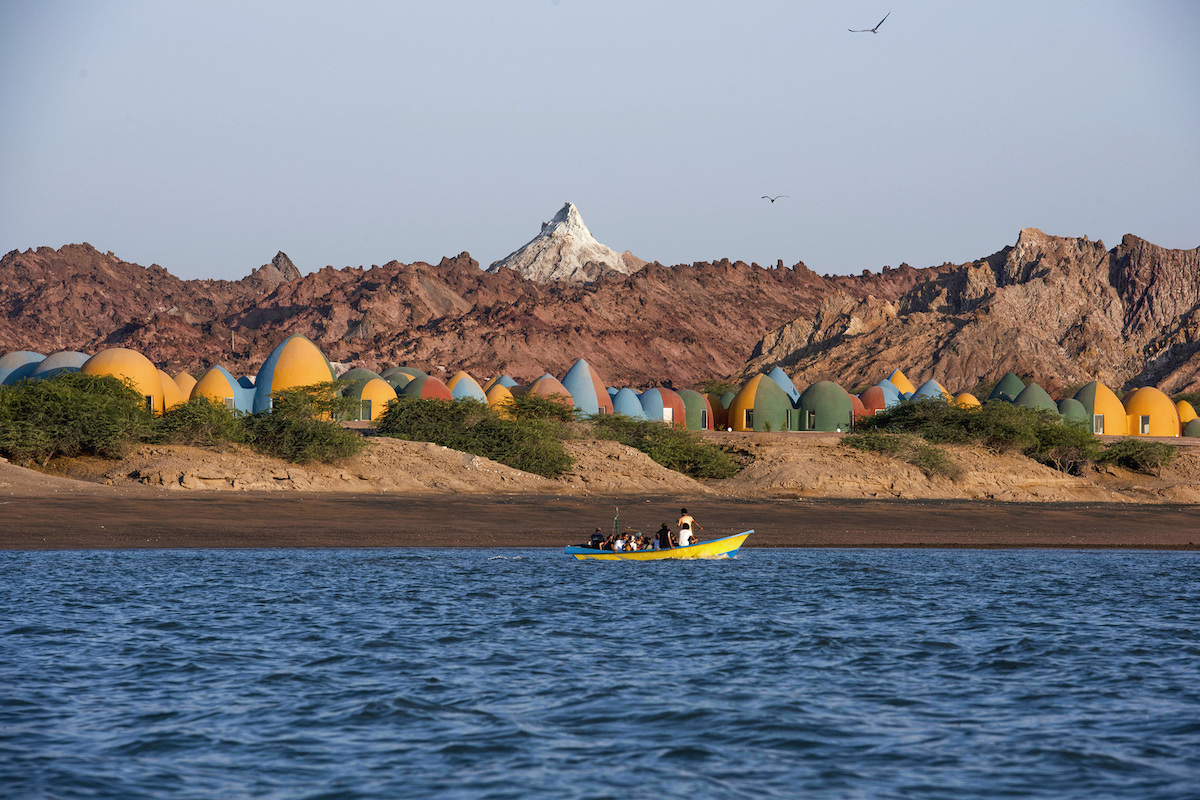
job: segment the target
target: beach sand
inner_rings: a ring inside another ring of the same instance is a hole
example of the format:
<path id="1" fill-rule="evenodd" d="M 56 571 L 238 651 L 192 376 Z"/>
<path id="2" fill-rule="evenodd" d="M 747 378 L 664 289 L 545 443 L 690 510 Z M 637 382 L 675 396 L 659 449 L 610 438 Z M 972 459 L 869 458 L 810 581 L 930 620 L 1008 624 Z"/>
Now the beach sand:
<path id="1" fill-rule="evenodd" d="M 672 525 L 685 505 L 700 523 L 702 540 L 754 529 L 746 547 L 1148 548 L 1153 549 L 1200 549 L 1200 503 L 1171 501 L 1195 495 L 1196 455 L 1189 452 L 1170 479 L 1144 479 L 1117 489 L 1000 459 L 976 469 L 976 483 L 992 497 L 921 496 L 919 492 L 962 491 L 963 483 L 931 482 L 905 465 L 880 462 L 821 440 L 787 440 L 783 450 L 761 452 L 741 480 L 702 484 L 656 465 L 641 453 L 607 443 L 578 443 L 576 471 L 559 481 L 550 481 L 445 448 L 386 440 L 349 465 L 338 469 L 298 468 L 244 453 L 218 454 L 186 448 L 147 447 L 121 462 L 83 461 L 64 465 L 84 480 L 25 469 L 0 460 L 0 549 L 294 547 L 557 547 L 584 542 L 596 526 L 610 533 L 618 507 L 622 528 L 651 533 L 664 522 Z M 860 496 L 795 496 L 797 479 L 824 493 L 849 488 Z M 999 492 L 1004 475 L 1012 476 L 1015 500 Z M 877 496 L 884 487 L 907 487 L 905 497 Z"/>
<path id="2" fill-rule="evenodd" d="M 702 540 L 755 529 L 746 547 L 876 547 L 1200 549 L 1200 508 L 1188 505 L 1024 504 L 971 501 L 719 500 L 670 497 L 577 498 L 558 496 L 407 496 L 301 493 L 175 494 L 163 492 L 127 492 L 108 495 L 57 492 L 47 496 L 4 497 L 0 549 L 127 548 L 332 547 L 560 547 L 585 540 L 596 526 L 611 532 L 617 506 L 623 529 L 656 530 L 661 522 L 673 523 L 684 503 L 702 526 Z"/>

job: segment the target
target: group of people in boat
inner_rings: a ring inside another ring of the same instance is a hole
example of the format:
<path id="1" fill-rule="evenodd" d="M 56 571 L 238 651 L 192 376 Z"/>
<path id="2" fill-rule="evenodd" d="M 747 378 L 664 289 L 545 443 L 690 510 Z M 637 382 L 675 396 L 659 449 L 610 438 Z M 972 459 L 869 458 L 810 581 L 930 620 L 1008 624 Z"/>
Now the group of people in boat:
<path id="1" fill-rule="evenodd" d="M 697 532 L 701 527 L 684 507 L 676 524 L 677 533 L 664 521 L 658 531 L 648 537 L 640 532 L 616 532 L 606 537 L 599 527 L 595 529 L 587 546 L 597 549 L 621 552 L 644 550 L 663 550 L 675 547 L 683 547 L 699 543 Z"/>

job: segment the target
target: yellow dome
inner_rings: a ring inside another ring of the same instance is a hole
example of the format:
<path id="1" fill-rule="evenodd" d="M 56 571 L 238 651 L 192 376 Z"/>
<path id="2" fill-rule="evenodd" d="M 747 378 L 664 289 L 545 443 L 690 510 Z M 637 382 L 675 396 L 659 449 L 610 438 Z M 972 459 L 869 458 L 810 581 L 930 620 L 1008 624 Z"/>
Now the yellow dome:
<path id="1" fill-rule="evenodd" d="M 910 394 L 916 391 L 916 388 L 900 369 L 896 369 L 887 379 L 903 394 Z"/>
<path id="2" fill-rule="evenodd" d="M 1175 437 L 1179 436 L 1181 428 L 1179 414 L 1175 405 L 1166 394 L 1154 387 L 1141 387 L 1128 395 L 1124 405 L 1128 421 L 1128 435 L 1141 435 Z"/>
<path id="3" fill-rule="evenodd" d="M 146 400 L 149 410 L 160 415 L 164 407 L 164 392 L 159 370 L 150 360 L 140 353 L 126 348 L 112 348 L 98 353 L 87 360 L 81 368 L 81 372 L 92 375 L 103 376 L 107 375 L 129 381 Z"/>
<path id="4" fill-rule="evenodd" d="M 766 375 L 759 373 L 751 378 L 738 392 L 730 404 L 727 414 L 727 427 L 731 427 L 735 431 L 753 431 L 753 424 L 747 427 L 747 411 L 754 411 L 759 385 L 764 379 L 769 380 Z"/>
<path id="5" fill-rule="evenodd" d="M 182 371 L 174 376 L 173 380 L 180 391 L 185 398 L 190 398 L 192 389 L 196 386 L 197 381 L 189 372 Z"/>
<path id="6" fill-rule="evenodd" d="M 509 419 L 513 418 L 508 406 L 513 398 L 512 392 L 502 384 L 494 383 L 491 387 L 486 390 L 486 397 L 488 405 L 497 412 L 500 416 Z"/>
<path id="7" fill-rule="evenodd" d="M 1098 435 L 1126 435 L 1129 429 L 1125 406 L 1115 393 L 1100 381 L 1093 381 L 1076 392 L 1074 399 L 1082 403 L 1086 412 L 1093 415 L 1093 432 Z"/>
<path id="8" fill-rule="evenodd" d="M 374 421 L 379 419 L 397 399 L 397 394 L 390 384 L 380 378 L 372 378 L 363 385 L 359 393 L 360 399 L 370 401 L 370 411 L 369 420 Z"/>
<path id="9" fill-rule="evenodd" d="M 173 378 L 163 370 L 159 370 L 159 374 L 164 396 L 164 409 L 168 410 L 175 406 L 186 402 L 187 396 L 180 389 Z"/>
<path id="10" fill-rule="evenodd" d="M 1176 406 L 1180 419 L 1181 426 L 1198 417 L 1197 413 L 1192 405 L 1186 399 L 1176 402 Z"/>
<path id="11" fill-rule="evenodd" d="M 973 394 L 964 392 L 954 397 L 953 402 L 961 408 L 967 408 L 980 407 L 981 403 Z"/>
<path id="12" fill-rule="evenodd" d="M 209 368 L 196 383 L 189 396 L 190 398 L 205 397 L 216 404 L 228 407 L 234 407 L 237 394 L 235 383 L 230 373 L 218 365 Z"/>
<path id="13" fill-rule="evenodd" d="M 315 344 L 303 336 L 294 335 L 288 339 L 280 350 L 278 360 L 275 364 L 270 377 L 269 395 L 284 390 L 334 381 L 335 377 L 326 358 Z"/>
<path id="14" fill-rule="evenodd" d="M 465 378 L 474 381 L 474 378 L 470 374 L 463 370 L 458 370 L 446 383 L 447 387 L 453 391 L 454 388 L 457 383 Z"/>

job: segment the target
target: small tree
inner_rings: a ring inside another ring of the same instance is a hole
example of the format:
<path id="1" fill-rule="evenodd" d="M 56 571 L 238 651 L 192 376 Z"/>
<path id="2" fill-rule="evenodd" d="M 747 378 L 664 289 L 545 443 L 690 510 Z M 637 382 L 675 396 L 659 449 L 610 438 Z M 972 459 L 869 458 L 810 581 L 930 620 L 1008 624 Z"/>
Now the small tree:
<path id="1" fill-rule="evenodd" d="M 241 421 L 242 414 L 228 408 L 222 403 L 216 403 L 209 397 L 195 396 L 186 403 L 177 405 L 168 410 L 155 423 L 154 439 L 158 442 L 200 446 L 217 446 L 233 442 L 243 442 L 246 436 Z"/>
<path id="2" fill-rule="evenodd" d="M 110 376 L 97 376 L 75 372 L 62 374 L 43 380 L 24 380 L 13 386 L 0 387 L 0 453 L 16 462 L 45 464 L 57 456 L 95 455 L 107 458 L 121 458 L 133 444 L 148 436 L 153 422 L 142 395 L 132 384 Z"/>
<path id="3" fill-rule="evenodd" d="M 506 410 L 516 419 L 545 419 L 566 422 L 576 421 L 578 412 L 570 401 L 560 395 L 546 396 L 525 393 L 515 394 L 506 406 Z"/>

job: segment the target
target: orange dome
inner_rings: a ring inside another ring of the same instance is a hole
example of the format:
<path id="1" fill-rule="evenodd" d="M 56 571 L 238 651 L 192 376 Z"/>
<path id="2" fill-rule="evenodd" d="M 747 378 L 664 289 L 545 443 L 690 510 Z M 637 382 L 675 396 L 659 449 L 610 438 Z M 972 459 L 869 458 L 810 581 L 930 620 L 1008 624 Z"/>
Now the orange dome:
<path id="1" fill-rule="evenodd" d="M 486 397 L 488 405 L 493 409 L 502 417 L 511 419 L 512 415 L 508 406 L 513 399 L 513 395 L 509 388 L 500 383 L 496 382 L 486 391 Z"/>
<path id="2" fill-rule="evenodd" d="M 915 387 L 910 380 L 900 369 L 896 369 L 887 379 L 903 394 L 911 394 L 917 391 Z"/>
<path id="3" fill-rule="evenodd" d="M 98 353 L 87 360 L 79 370 L 86 374 L 101 376 L 108 375 L 130 382 L 145 399 L 149 410 L 156 414 L 161 414 L 164 408 L 164 393 L 160 372 L 150 360 L 140 353 L 126 348 L 112 348 Z"/>
<path id="4" fill-rule="evenodd" d="M 1179 414 L 1175 405 L 1166 394 L 1154 387 L 1142 387 L 1127 395 L 1124 405 L 1128 421 L 1128 435 L 1143 435 L 1176 437 L 1180 435 L 1181 428 Z"/>
<path id="5" fill-rule="evenodd" d="M 181 391 L 173 378 L 163 370 L 159 370 L 159 374 L 164 396 L 164 409 L 168 410 L 177 405 L 180 405 L 186 402 L 187 396 Z"/>
<path id="6" fill-rule="evenodd" d="M 973 394 L 964 392 L 954 397 L 953 402 L 961 408 L 969 408 L 980 407 L 981 403 Z"/>
<path id="7" fill-rule="evenodd" d="M 181 371 L 173 377 L 173 380 L 185 398 L 190 398 L 191 392 L 198 381 L 191 374 L 185 371 Z"/>

